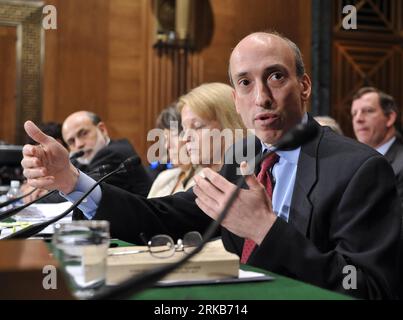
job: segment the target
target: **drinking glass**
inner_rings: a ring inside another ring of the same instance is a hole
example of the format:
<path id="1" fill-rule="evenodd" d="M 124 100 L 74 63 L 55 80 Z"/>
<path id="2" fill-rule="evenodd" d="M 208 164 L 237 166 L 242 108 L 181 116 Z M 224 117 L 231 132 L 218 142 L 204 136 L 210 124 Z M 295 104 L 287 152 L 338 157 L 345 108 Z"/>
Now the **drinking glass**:
<path id="1" fill-rule="evenodd" d="M 58 259 L 69 279 L 70 285 L 75 296 L 80 299 L 85 299 L 90 297 L 105 284 L 106 278 L 106 265 L 107 253 L 110 241 L 109 228 L 109 222 L 105 221 L 75 221 L 67 223 L 60 223 L 55 225 L 54 233 L 52 241 L 56 258 Z"/>

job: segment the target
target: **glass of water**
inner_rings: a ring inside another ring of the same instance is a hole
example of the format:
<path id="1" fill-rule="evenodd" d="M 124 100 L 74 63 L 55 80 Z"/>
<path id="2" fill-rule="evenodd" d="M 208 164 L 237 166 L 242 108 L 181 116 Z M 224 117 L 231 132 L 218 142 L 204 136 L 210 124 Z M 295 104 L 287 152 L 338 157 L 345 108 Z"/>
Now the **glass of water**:
<path id="1" fill-rule="evenodd" d="M 86 299 L 90 297 L 105 284 L 106 279 L 106 265 L 107 253 L 110 241 L 109 228 L 109 222 L 92 220 L 94 221 L 75 221 L 67 223 L 60 223 L 55 225 L 53 238 L 52 241 L 56 257 L 62 265 L 63 269 L 67 275 L 74 294 L 78 299 Z"/>

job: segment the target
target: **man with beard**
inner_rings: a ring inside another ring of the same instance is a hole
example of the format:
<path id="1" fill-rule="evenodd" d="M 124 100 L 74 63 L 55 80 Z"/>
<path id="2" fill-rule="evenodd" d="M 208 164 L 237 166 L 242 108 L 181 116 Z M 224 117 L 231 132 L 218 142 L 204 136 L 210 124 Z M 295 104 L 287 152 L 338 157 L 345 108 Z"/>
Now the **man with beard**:
<path id="1" fill-rule="evenodd" d="M 67 145 L 71 155 L 73 155 L 80 151 L 85 152 L 82 156 L 72 160 L 73 165 L 82 171 L 88 173 L 98 179 L 102 173 L 97 171 L 103 166 L 106 172 L 110 172 L 119 166 L 126 159 L 133 156 L 138 156 L 135 150 L 127 139 L 113 140 L 109 138 L 108 131 L 105 123 L 101 121 L 100 117 L 94 113 L 87 111 L 77 111 L 67 117 L 63 123 L 62 128 L 62 136 Z M 147 195 L 151 186 L 151 180 L 145 169 L 140 162 L 134 169 L 133 172 L 115 175 L 109 178 L 106 182 L 129 191 L 143 196 Z"/>

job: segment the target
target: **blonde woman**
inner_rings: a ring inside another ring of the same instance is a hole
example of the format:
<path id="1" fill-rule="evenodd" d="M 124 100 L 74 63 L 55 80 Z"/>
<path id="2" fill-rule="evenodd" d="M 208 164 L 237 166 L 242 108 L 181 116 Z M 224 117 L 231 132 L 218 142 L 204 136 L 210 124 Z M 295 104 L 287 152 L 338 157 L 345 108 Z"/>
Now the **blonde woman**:
<path id="1" fill-rule="evenodd" d="M 228 85 L 221 83 L 208 83 L 199 86 L 179 98 L 177 108 L 181 115 L 183 133 L 178 136 L 177 141 L 173 143 L 174 134 L 170 131 L 168 135 L 170 137 L 168 147 L 172 162 L 177 164 L 177 168 L 165 170 L 159 174 L 150 191 L 149 198 L 163 196 L 181 191 L 185 191 L 194 185 L 193 177 L 204 167 L 209 167 L 218 172 L 223 164 L 223 157 L 225 152 L 236 140 L 241 139 L 245 136 L 246 130 L 241 119 L 236 111 L 232 95 L 232 88 Z M 185 168 L 188 164 L 189 171 L 182 171 L 182 175 L 178 177 L 179 167 Z M 160 191 L 169 189 L 170 193 Z M 172 150 L 175 145 L 178 150 Z M 172 160 L 173 155 L 178 158 Z M 176 179 L 174 184 L 172 179 Z M 171 187 L 166 188 L 167 184 Z"/>
<path id="2" fill-rule="evenodd" d="M 245 136 L 246 130 L 241 119 L 237 113 L 235 107 L 232 94 L 232 88 L 228 85 L 221 83 L 207 83 L 195 88 L 179 99 L 178 108 L 181 113 L 184 138 L 186 141 L 186 148 L 190 157 L 191 163 L 206 167 L 219 171 L 223 164 L 223 157 L 226 150 L 237 140 Z"/>

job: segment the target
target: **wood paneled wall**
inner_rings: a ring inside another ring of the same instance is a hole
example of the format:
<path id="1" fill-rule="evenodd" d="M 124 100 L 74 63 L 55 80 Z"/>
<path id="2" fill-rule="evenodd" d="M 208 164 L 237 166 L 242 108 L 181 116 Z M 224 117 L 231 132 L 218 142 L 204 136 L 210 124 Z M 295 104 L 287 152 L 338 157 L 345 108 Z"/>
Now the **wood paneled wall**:
<path id="1" fill-rule="evenodd" d="M 357 30 L 345 30 L 342 26 L 342 9 L 345 4 L 343 0 L 333 1 L 333 44 L 332 73 L 332 115 L 339 123 L 345 135 L 355 137 L 352 126 L 351 111 L 352 97 L 363 86 L 373 86 L 393 96 L 401 115 L 396 122 L 400 130 L 403 124 L 403 93 L 402 88 L 403 80 L 403 3 L 399 0 L 356 0 L 351 3 L 357 7 L 358 13 Z"/>
<path id="2" fill-rule="evenodd" d="M 47 0 L 47 3 L 56 5 L 58 12 L 58 30 L 46 31 L 46 42 L 43 121 L 53 120 L 62 122 L 67 115 L 77 110 L 88 109 L 97 112 L 106 122 L 112 137 L 128 137 L 145 161 L 147 150 L 147 133 L 153 126 L 158 113 L 180 93 L 204 82 L 227 82 L 227 63 L 231 50 L 242 37 L 253 31 L 275 29 L 294 40 L 302 49 L 308 71 L 310 70 L 311 18 L 311 0 L 206 0 L 202 9 L 198 11 L 196 34 L 203 42 L 202 47 L 187 56 L 183 72 L 187 74 L 186 87 L 178 88 L 173 76 L 179 65 L 179 56 L 160 54 L 152 47 L 154 43 L 155 20 L 151 0 Z"/>
<path id="3" fill-rule="evenodd" d="M 15 143 L 16 111 L 17 111 L 16 102 L 16 76 L 17 72 L 16 67 L 16 52 L 17 32 L 16 27 L 12 27 L 0 26 L 0 103 L 0 139 L 8 143 Z"/>

